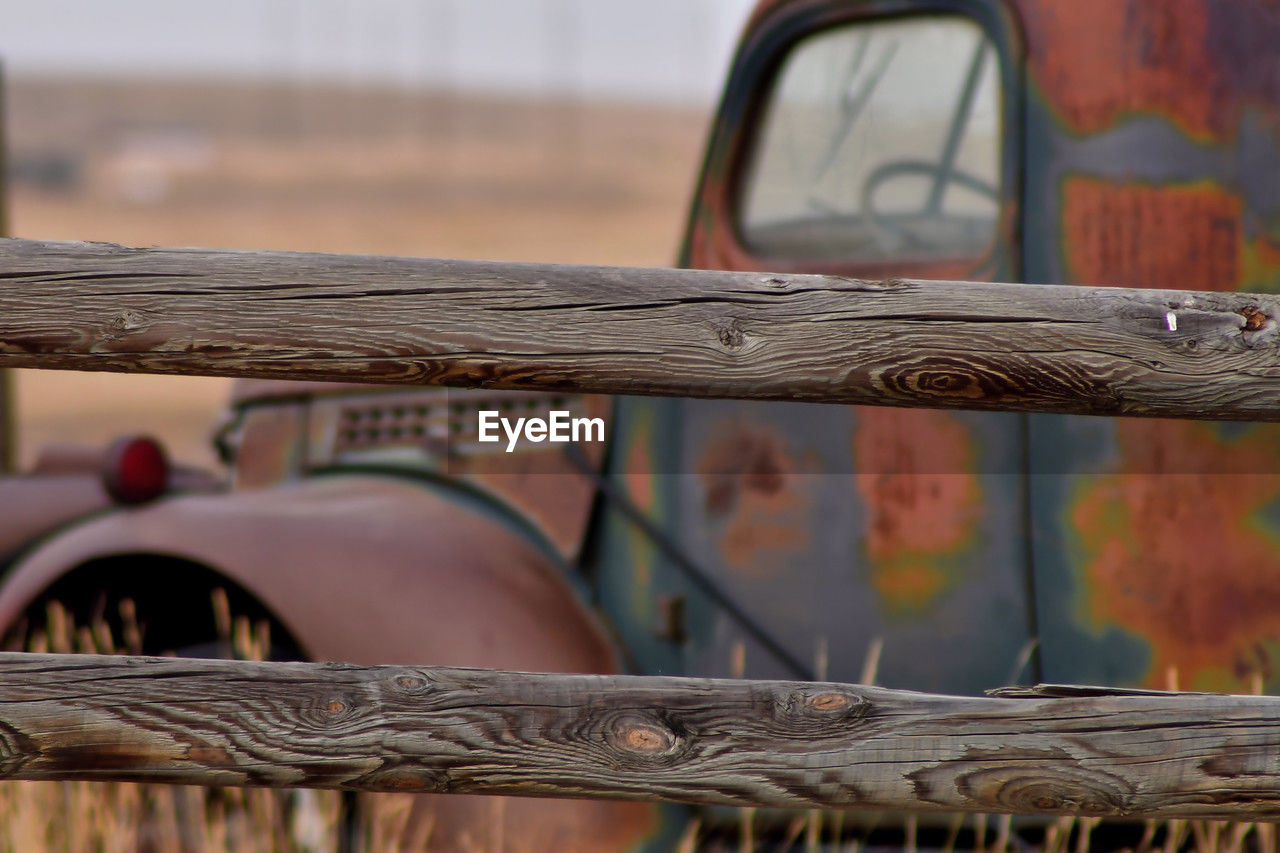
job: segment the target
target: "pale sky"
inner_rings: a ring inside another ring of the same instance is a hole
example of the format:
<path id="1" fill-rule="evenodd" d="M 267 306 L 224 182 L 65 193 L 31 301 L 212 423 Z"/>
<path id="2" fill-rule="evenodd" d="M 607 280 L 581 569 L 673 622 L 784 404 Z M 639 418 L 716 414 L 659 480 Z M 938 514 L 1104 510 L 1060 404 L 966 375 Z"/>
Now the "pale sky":
<path id="1" fill-rule="evenodd" d="M 55 73 L 215 75 L 372 82 L 478 90 L 555 92 L 586 97 L 621 97 L 705 102 L 719 90 L 736 37 L 754 0 L 0 0 L 0 57 L 12 76 Z"/>

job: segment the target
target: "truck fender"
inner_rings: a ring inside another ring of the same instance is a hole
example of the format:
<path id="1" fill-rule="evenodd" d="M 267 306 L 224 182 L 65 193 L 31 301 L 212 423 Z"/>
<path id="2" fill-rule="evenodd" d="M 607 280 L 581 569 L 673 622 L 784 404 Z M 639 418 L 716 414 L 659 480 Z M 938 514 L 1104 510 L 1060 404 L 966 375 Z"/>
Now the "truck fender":
<path id="1" fill-rule="evenodd" d="M 14 625 L 45 590 L 68 573 L 106 557 L 135 554 L 174 557 L 175 572 L 191 562 L 206 566 L 243 588 L 271 612 L 310 658 L 368 664 L 423 664 L 584 673 L 616 673 L 619 662 L 608 636 L 547 553 L 504 522 L 441 491 L 394 479 L 368 476 L 331 476 L 266 489 L 185 496 L 92 518 L 46 541 L 24 557 L 0 586 L 0 630 Z M 412 820 L 429 829 L 433 848 L 461 851 L 476 841 L 475 832 L 520 837 L 518 849 L 625 850 L 664 828 L 655 807 L 641 803 L 531 800 L 521 798 L 426 795 L 416 798 Z"/>
<path id="2" fill-rule="evenodd" d="M 618 662 L 609 638 L 549 556 L 513 528 L 444 492 L 405 481 L 371 476 L 331 476 L 258 490 L 185 496 L 92 518 L 38 545 L 15 565 L 0 587 L 0 627 L 12 626 L 52 583 L 75 568 L 107 556 L 129 554 L 160 555 L 204 565 L 244 588 L 272 612 L 311 658 L 367 664 L 389 663 L 469 666 L 537 671 L 614 672 Z"/>

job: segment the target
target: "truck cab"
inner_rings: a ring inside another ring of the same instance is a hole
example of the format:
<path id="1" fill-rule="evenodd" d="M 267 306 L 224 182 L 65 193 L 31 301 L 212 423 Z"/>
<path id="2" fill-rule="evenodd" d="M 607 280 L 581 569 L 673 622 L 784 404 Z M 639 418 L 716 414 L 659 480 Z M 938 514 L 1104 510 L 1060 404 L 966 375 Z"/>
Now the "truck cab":
<path id="1" fill-rule="evenodd" d="M 727 401 L 621 401 L 613 471 L 707 569 L 796 656 L 826 655 L 831 678 L 857 680 L 869 647 L 883 642 L 877 677 L 888 686 L 969 693 L 1017 679 L 1236 691 L 1275 686 L 1278 505 L 1277 428 L 1260 424 L 919 411 Z M 1268 292 L 1280 287 L 1280 61 L 1267 44 L 1280 30 L 1280 14 L 1269 4 L 1157 1 L 761 3 L 748 26 L 716 117 L 681 256 L 685 266 L 841 275 Z M 657 668 L 725 674 L 741 632 L 711 610 L 620 522 L 606 523 L 604 566 L 634 565 L 603 592 L 611 619 Z M 652 609 L 683 595 L 691 638 L 679 645 L 653 638 Z M 746 640 L 746 673 L 758 677 L 784 674 L 780 662 Z"/>

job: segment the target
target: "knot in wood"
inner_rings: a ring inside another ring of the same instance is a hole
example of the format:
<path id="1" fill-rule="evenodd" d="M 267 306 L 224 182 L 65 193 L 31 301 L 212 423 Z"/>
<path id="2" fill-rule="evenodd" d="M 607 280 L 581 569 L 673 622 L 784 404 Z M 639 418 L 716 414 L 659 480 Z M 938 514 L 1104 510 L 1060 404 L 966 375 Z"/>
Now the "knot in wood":
<path id="1" fill-rule="evenodd" d="M 1240 312 L 1245 321 L 1244 326 L 1244 331 L 1257 331 L 1263 328 L 1270 318 L 1258 308 L 1254 306 L 1247 306 Z"/>
<path id="2" fill-rule="evenodd" d="M 391 765 L 363 776 L 361 780 L 374 784 L 383 789 L 407 792 L 448 793 L 452 786 L 448 771 L 417 766 Z"/>
<path id="3" fill-rule="evenodd" d="M 671 733 L 655 727 L 641 724 L 624 726 L 618 734 L 618 744 L 624 748 L 638 753 L 651 754 L 664 752 L 674 747 L 675 739 Z"/>
<path id="4" fill-rule="evenodd" d="M 964 392 L 972 383 L 971 377 L 956 372 L 926 372 L 918 375 L 916 384 L 919 389 L 934 392 L 946 394 L 955 394 Z"/>
<path id="5" fill-rule="evenodd" d="M 40 752 L 40 748 L 36 741 L 23 732 L 6 723 L 0 722 L 0 776 L 12 774 L 29 761 Z"/>
<path id="6" fill-rule="evenodd" d="M 121 333 L 127 333 L 135 331 L 145 326 L 146 322 L 142 314 L 133 310 L 127 309 L 118 314 L 112 321 L 111 326 L 114 331 Z"/>
<path id="7" fill-rule="evenodd" d="M 970 751 L 966 758 L 977 765 L 972 769 L 961 773 L 955 780 L 956 787 L 978 808 L 1023 813 L 1106 815 L 1127 813 L 1134 787 L 1123 778 L 1100 769 L 1088 768 L 1059 749 L 1050 750 L 1018 749 L 1010 747 L 991 751 Z M 918 790 L 924 780 L 915 778 Z"/>
<path id="8" fill-rule="evenodd" d="M 394 677 L 390 682 L 396 691 L 413 695 L 415 695 L 425 692 L 429 687 L 429 682 L 424 678 L 418 675 L 409 673 L 405 673 Z"/>
<path id="9" fill-rule="evenodd" d="M 357 702 L 350 698 L 339 695 L 332 695 L 327 697 L 317 697 L 300 710 L 298 722 L 318 730 L 331 730 L 346 723 L 360 714 Z"/>
<path id="10" fill-rule="evenodd" d="M 619 713 L 606 715 L 596 723 L 608 749 L 609 761 L 616 766 L 633 769 L 648 769 L 676 766 L 684 762 L 692 751 L 696 751 L 697 735 L 685 730 L 679 720 L 671 718 L 668 711 L 646 712 L 628 709 Z"/>
<path id="11" fill-rule="evenodd" d="M 810 705 L 816 710 L 826 712 L 837 711 L 847 707 L 851 704 L 851 700 L 847 696 L 837 693 L 824 693 L 815 696 L 810 699 Z"/>
<path id="12" fill-rule="evenodd" d="M 855 693 L 814 687 L 777 695 L 774 700 L 775 714 L 779 730 L 793 737 L 847 737 L 851 726 L 867 714 L 871 703 Z"/>
<path id="13" fill-rule="evenodd" d="M 745 342 L 745 336 L 739 324 L 736 320 L 732 320 L 727 324 L 717 329 L 717 337 L 721 345 L 727 349 L 734 350 L 741 348 Z"/>
<path id="14" fill-rule="evenodd" d="M 1067 790 L 1060 789 L 1054 783 L 1046 782 L 1040 785 L 1009 793 L 999 798 L 1001 803 L 1040 813 L 1062 813 L 1092 815 L 1114 814 L 1121 811 L 1121 804 L 1110 799 L 1108 792 L 1094 792 Z"/>

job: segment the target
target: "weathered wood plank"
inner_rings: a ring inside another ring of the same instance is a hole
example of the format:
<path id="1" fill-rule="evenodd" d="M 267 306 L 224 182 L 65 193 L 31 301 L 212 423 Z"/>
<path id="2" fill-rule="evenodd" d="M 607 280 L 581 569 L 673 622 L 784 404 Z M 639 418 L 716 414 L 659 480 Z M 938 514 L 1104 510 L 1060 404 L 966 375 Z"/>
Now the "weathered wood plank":
<path id="1" fill-rule="evenodd" d="M 460 669 L 240 662 L 5 653 L 0 656 L 0 777 L 19 779 L 82 779 L 639 799 L 787 807 L 836 807 L 1273 820 L 1280 817 L 1280 700 L 1276 698 L 1186 694 L 1090 694 L 1051 698 L 961 698 L 825 683 L 529 674 Z"/>
<path id="2" fill-rule="evenodd" d="M 861 281 L 837 277 L 564 266 L 304 254 L 125 248 L 112 245 L 2 241 L 0 253 L 0 366 L 154 372 L 717 397 L 745 397 L 909 406 L 1277 420 L 1280 412 L 1280 297 L 1271 295 L 901 280 Z"/>

